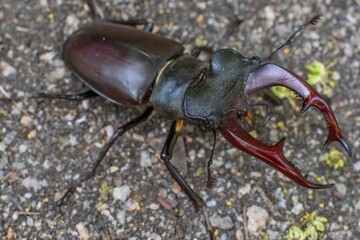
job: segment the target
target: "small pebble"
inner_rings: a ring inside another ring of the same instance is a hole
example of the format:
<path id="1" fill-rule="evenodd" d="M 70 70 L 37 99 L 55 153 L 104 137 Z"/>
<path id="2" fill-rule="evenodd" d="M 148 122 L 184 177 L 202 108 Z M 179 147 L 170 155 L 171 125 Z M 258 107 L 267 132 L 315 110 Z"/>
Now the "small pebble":
<path id="1" fill-rule="evenodd" d="M 240 189 L 239 187 L 238 193 L 238 197 L 241 198 L 245 195 L 249 193 L 251 190 L 251 184 L 247 183 L 246 182 L 245 186 L 241 187 Z"/>
<path id="2" fill-rule="evenodd" d="M 40 189 L 40 182 L 36 179 L 29 177 L 26 178 L 22 180 L 22 185 L 29 190 L 32 189 L 36 192 L 36 191 Z"/>
<path id="3" fill-rule="evenodd" d="M 77 137 L 73 135 L 69 135 L 69 142 L 71 146 L 73 146 L 77 145 L 78 141 L 77 143 Z"/>
<path id="4" fill-rule="evenodd" d="M 233 228 L 234 226 L 234 224 L 232 220 L 229 216 L 221 217 L 217 215 L 214 215 L 209 218 L 209 219 L 212 226 L 215 227 L 225 230 L 228 230 Z"/>
<path id="5" fill-rule="evenodd" d="M 75 31 L 79 29 L 80 20 L 74 14 L 70 14 L 66 17 L 65 24 L 63 31 L 65 35 L 69 35 L 73 33 Z"/>
<path id="6" fill-rule="evenodd" d="M 177 182 L 173 182 L 175 183 L 172 185 L 171 191 L 176 194 L 180 193 L 182 190 L 180 186 Z"/>
<path id="7" fill-rule="evenodd" d="M 87 229 L 83 223 L 78 223 L 76 226 L 76 228 L 79 234 L 80 238 L 80 239 L 85 240 L 89 239 L 90 237 L 88 229 Z"/>
<path id="8" fill-rule="evenodd" d="M 139 210 L 140 208 L 140 206 L 139 202 L 133 199 L 128 199 L 126 203 L 126 210 L 130 212 L 132 212 L 136 210 Z"/>
<path id="9" fill-rule="evenodd" d="M 55 69 L 49 73 L 48 78 L 53 80 L 57 80 L 62 79 L 66 76 L 65 75 L 66 72 L 64 67 L 59 67 Z"/>
<path id="10" fill-rule="evenodd" d="M 248 218 L 248 231 L 254 235 L 258 235 L 259 231 L 264 228 L 266 227 L 266 222 L 269 216 L 266 210 L 265 209 L 255 205 L 253 205 L 247 209 L 247 213 L 246 214 Z"/>
<path id="11" fill-rule="evenodd" d="M 9 77 L 16 74 L 17 72 L 15 68 L 9 64 L 3 61 L 0 61 L 0 71 L 1 71 L 3 76 L 5 77 Z"/>
<path id="12" fill-rule="evenodd" d="M 160 207 L 158 204 L 152 203 L 151 203 L 149 207 L 151 210 L 158 210 Z"/>
<path id="13" fill-rule="evenodd" d="M 151 233 L 151 234 L 148 239 L 151 240 L 162 240 L 161 236 L 155 233 Z"/>
<path id="14" fill-rule="evenodd" d="M 298 203 L 296 204 L 295 204 L 291 210 L 292 213 L 296 215 L 298 215 L 304 211 L 304 207 L 302 203 Z"/>
<path id="15" fill-rule="evenodd" d="M 32 121 L 33 121 L 31 117 L 24 115 L 26 116 L 22 116 L 21 120 L 20 118 L 20 123 L 25 126 L 28 127 L 30 127 L 32 125 Z"/>
<path id="16" fill-rule="evenodd" d="M 46 0 L 40 0 L 39 2 L 41 7 L 44 7 L 42 8 L 48 7 L 48 1 Z"/>
<path id="17" fill-rule="evenodd" d="M 86 122 L 87 119 L 85 115 L 81 117 L 76 119 L 75 122 L 77 125 L 82 124 L 80 123 Z"/>
<path id="18" fill-rule="evenodd" d="M 360 211 L 360 197 L 355 204 L 355 209 L 359 211 Z M 359 223 L 360 225 L 360 220 Z"/>
<path id="19" fill-rule="evenodd" d="M 24 197 L 28 199 L 30 199 L 32 197 L 32 193 L 28 192 L 24 194 Z"/>
<path id="20" fill-rule="evenodd" d="M 28 148 L 25 144 L 21 144 L 19 147 L 19 152 L 21 153 L 25 153 L 26 152 Z"/>
<path id="21" fill-rule="evenodd" d="M 45 54 L 40 55 L 39 59 L 41 60 L 39 61 L 47 62 L 51 62 L 56 55 L 56 52 L 54 51 L 50 51 L 52 52 L 43 53 Z"/>
<path id="22" fill-rule="evenodd" d="M 264 175 L 260 172 L 256 171 L 252 171 L 250 174 L 250 177 L 255 178 L 259 178 L 263 176 Z"/>
<path id="23" fill-rule="evenodd" d="M 360 171 L 360 161 L 358 161 L 354 163 L 353 167 L 354 171 L 358 171 L 356 172 Z"/>
<path id="24" fill-rule="evenodd" d="M 346 184 L 341 183 L 337 183 L 335 186 L 336 189 L 338 194 L 340 197 L 344 197 L 346 195 L 347 189 L 345 185 Z"/>
<path id="25" fill-rule="evenodd" d="M 27 225 L 29 226 L 33 226 L 34 224 L 34 220 L 30 217 L 28 217 L 26 221 Z"/>
<path id="26" fill-rule="evenodd" d="M 12 219 L 15 221 L 18 219 L 19 215 L 17 211 L 15 211 L 12 216 Z"/>
<path id="27" fill-rule="evenodd" d="M 124 185 L 120 187 L 115 187 L 112 192 L 113 197 L 115 200 L 119 200 L 123 202 L 125 202 L 127 200 L 131 193 L 131 188 L 129 186 L 125 185 Z"/>
<path id="28" fill-rule="evenodd" d="M 236 230 L 235 237 L 236 235 L 236 240 L 244 240 L 243 232 L 240 230 Z"/>
<path id="29" fill-rule="evenodd" d="M 149 167 L 153 166 L 152 165 L 151 157 L 149 153 L 150 152 L 145 150 L 141 152 L 140 159 L 140 166 L 144 168 Z"/>
<path id="30" fill-rule="evenodd" d="M 206 206 L 210 208 L 214 207 L 218 204 L 217 203 L 216 201 L 212 199 L 212 200 L 206 202 Z"/>
<path id="31" fill-rule="evenodd" d="M 118 210 L 116 217 L 117 220 L 120 225 L 124 225 L 126 220 L 126 211 L 124 210 Z"/>

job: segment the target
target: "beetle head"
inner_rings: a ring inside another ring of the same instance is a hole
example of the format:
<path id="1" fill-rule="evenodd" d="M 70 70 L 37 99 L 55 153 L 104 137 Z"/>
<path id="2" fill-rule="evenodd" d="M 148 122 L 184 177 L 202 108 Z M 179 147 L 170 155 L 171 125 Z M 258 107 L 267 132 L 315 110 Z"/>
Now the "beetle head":
<path id="1" fill-rule="evenodd" d="M 248 104 L 247 96 L 245 92 L 245 87 L 249 73 L 253 70 L 259 67 L 260 63 L 259 57 L 246 58 L 237 51 L 230 49 L 221 49 L 213 54 L 210 60 L 210 65 L 192 85 L 187 90 L 184 103 L 184 112 L 192 121 L 204 131 L 208 131 L 218 127 L 221 123 L 225 113 L 233 110 L 240 111 L 246 111 Z"/>

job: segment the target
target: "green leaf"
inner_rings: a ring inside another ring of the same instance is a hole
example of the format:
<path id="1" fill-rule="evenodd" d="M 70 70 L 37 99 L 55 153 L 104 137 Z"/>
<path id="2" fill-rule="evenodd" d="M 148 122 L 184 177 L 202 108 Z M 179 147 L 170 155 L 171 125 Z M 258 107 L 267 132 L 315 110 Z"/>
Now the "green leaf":
<path id="1" fill-rule="evenodd" d="M 325 230 L 325 226 L 322 222 L 318 221 L 314 221 L 313 225 L 314 225 L 317 231 L 324 232 Z"/>
<path id="2" fill-rule="evenodd" d="M 306 235 L 300 228 L 296 226 L 292 226 L 289 230 L 289 232 L 287 236 L 286 235 L 287 240 L 304 240 L 306 239 Z"/>

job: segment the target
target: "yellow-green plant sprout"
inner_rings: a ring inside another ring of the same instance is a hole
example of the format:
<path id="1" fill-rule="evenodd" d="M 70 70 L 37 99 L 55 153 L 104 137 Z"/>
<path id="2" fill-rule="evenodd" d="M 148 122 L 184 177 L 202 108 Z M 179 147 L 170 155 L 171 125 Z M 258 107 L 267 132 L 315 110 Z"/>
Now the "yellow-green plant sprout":
<path id="1" fill-rule="evenodd" d="M 329 76 L 330 72 L 327 68 L 322 62 L 315 60 L 312 65 L 306 65 L 305 68 L 308 72 L 307 77 L 307 82 L 311 85 L 316 86 L 320 86 L 322 89 L 323 94 L 327 95 L 331 93 L 331 89 L 335 86 L 335 82 L 331 80 Z M 334 75 L 337 72 L 333 72 Z"/>
<path id="2" fill-rule="evenodd" d="M 286 240 L 305 240 L 307 236 L 305 232 L 303 230 L 296 226 L 292 226 L 289 230 L 289 232 L 286 237 Z"/>
<path id="3" fill-rule="evenodd" d="M 295 94 L 290 90 L 284 87 L 280 86 L 275 86 L 270 88 L 273 94 L 280 99 L 287 99 L 293 109 L 297 109 L 296 108 Z"/>
<path id="4" fill-rule="evenodd" d="M 305 239 L 316 240 L 323 239 L 324 234 L 325 230 L 325 224 L 328 220 L 326 217 L 318 216 L 316 212 L 317 211 L 315 211 L 311 213 L 307 213 L 300 219 L 300 223 L 301 227 L 296 226 L 292 226 L 289 230 L 289 232 L 286 236 L 286 240 L 307 240 Z"/>
<path id="5" fill-rule="evenodd" d="M 111 188 L 106 184 L 108 183 L 103 182 L 100 187 L 99 190 L 100 193 L 107 194 L 111 192 Z"/>
<path id="6" fill-rule="evenodd" d="M 340 168 L 344 167 L 345 163 L 344 160 L 344 156 L 342 152 L 338 151 L 338 150 L 334 148 L 329 151 L 331 152 L 325 153 L 325 161 L 327 165 L 336 170 Z"/>
<path id="7" fill-rule="evenodd" d="M 311 65 L 306 65 L 305 68 L 307 72 L 307 81 L 310 85 L 314 86 L 318 86 L 321 88 L 323 95 L 328 95 L 331 93 L 332 89 L 335 85 L 335 81 L 331 80 L 330 75 L 335 75 L 339 74 L 335 71 L 330 71 L 326 65 L 319 61 L 315 60 Z M 280 99 L 287 99 L 293 109 L 296 109 L 296 100 L 295 96 L 292 91 L 284 87 L 280 86 L 275 86 L 270 88 L 273 94 Z M 329 66 L 334 64 L 333 62 Z"/>

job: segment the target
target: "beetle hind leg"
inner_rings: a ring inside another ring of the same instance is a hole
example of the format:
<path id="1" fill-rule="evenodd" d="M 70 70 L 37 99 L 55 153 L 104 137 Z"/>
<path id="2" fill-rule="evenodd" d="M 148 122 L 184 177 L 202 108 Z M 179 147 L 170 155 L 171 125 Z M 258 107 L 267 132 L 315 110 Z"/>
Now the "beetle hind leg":
<path id="1" fill-rule="evenodd" d="M 109 21 L 109 22 L 117 24 L 133 26 L 137 26 L 142 25 L 144 26 L 144 29 L 142 29 L 146 32 L 152 32 L 153 30 L 154 24 L 151 22 L 145 19 L 133 19 L 135 20 L 131 20 L 123 21 L 113 20 Z"/>
<path id="2" fill-rule="evenodd" d="M 88 169 L 86 173 L 81 176 L 79 180 L 71 184 L 71 185 L 68 189 L 56 203 L 58 206 L 62 205 L 62 204 L 67 197 L 73 192 L 78 185 L 92 177 L 95 173 L 97 168 L 100 164 L 104 158 L 106 154 L 113 144 L 114 144 L 118 137 L 122 136 L 124 133 L 145 121 L 150 117 L 152 112 L 153 112 L 153 108 L 149 107 L 141 115 L 117 129 L 110 139 L 102 149 L 98 157 L 95 162 L 93 162 L 91 166 Z"/>
<path id="3" fill-rule="evenodd" d="M 80 101 L 98 96 L 98 94 L 91 90 L 88 90 L 81 93 L 69 95 L 67 94 L 54 94 L 42 93 L 38 93 L 36 97 L 33 98 L 43 98 L 56 99 L 71 100 Z"/>

